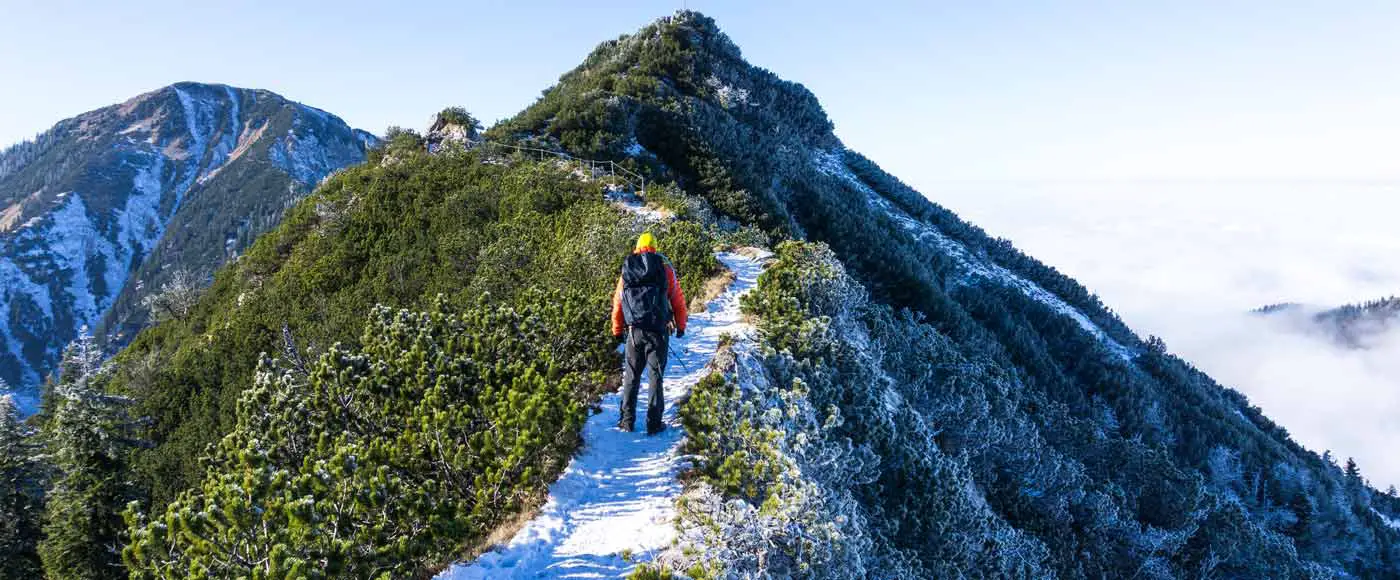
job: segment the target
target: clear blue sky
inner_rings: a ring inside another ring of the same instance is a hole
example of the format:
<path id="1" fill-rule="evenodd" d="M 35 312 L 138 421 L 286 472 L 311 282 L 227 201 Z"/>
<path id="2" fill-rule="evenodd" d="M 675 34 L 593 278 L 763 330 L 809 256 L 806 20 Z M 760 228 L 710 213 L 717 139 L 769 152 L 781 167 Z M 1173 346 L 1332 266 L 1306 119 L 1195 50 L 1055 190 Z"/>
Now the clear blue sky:
<path id="1" fill-rule="evenodd" d="M 820 98 L 845 142 L 918 186 L 963 179 L 1272 178 L 1394 179 L 1400 170 L 1400 2 L 1235 2 L 1203 1 L 1121 2 L 722 1 L 690 0 L 688 6 L 713 16 L 752 62 L 809 87 Z M 461 104 L 489 122 L 519 111 L 596 45 L 682 7 L 682 1 L 385 2 L 381 1 L 99 2 L 0 0 L 0 143 L 15 143 L 66 117 L 184 79 L 269 89 L 339 115 L 355 126 L 377 132 L 392 124 L 421 128 L 442 106 Z"/>

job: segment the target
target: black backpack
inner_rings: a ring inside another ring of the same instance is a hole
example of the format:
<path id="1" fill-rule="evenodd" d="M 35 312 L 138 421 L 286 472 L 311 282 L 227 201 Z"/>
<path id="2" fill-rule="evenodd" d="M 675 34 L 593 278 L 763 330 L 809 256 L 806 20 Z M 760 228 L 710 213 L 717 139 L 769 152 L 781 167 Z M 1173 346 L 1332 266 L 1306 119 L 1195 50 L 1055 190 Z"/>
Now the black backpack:
<path id="1" fill-rule="evenodd" d="M 666 259 L 653 251 L 629 255 L 624 261 L 622 269 L 623 292 L 622 297 L 622 312 L 627 326 L 647 330 L 665 332 L 673 316 L 668 296 L 668 278 L 666 272 Z"/>

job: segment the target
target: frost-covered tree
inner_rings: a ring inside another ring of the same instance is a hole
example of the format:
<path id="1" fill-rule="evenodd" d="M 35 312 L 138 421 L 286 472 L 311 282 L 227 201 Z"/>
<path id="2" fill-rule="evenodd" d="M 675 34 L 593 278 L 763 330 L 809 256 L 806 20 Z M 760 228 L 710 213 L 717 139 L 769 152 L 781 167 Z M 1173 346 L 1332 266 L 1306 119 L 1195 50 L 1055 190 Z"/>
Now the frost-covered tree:
<path id="1" fill-rule="evenodd" d="M 36 549 L 40 532 L 39 521 L 41 510 L 41 475 L 33 456 L 33 432 L 21 421 L 12 394 L 0 395 L 0 579 L 24 579 L 40 577 L 40 563 Z M 9 387 L 0 379 L 0 392 Z"/>
<path id="2" fill-rule="evenodd" d="M 711 378 L 696 386 L 682 411 L 699 481 L 680 503 L 681 555 L 669 559 L 678 568 L 717 578 L 954 577 L 971 569 L 1003 577 L 1033 577 L 1045 574 L 1046 546 L 1002 522 L 983 500 L 968 493 L 975 485 L 964 461 L 946 455 L 937 447 L 933 417 L 981 408 L 972 389 L 942 385 L 950 400 L 927 407 L 929 415 L 912 411 L 909 397 L 929 390 L 917 382 L 903 385 L 881 367 L 892 347 L 872 337 L 862 318 L 869 314 L 866 296 L 824 246 L 791 243 L 779 247 L 779 263 L 768 271 L 745 303 L 746 312 L 759 316 L 760 355 L 740 354 L 731 380 Z M 1055 488 L 1064 476 L 1046 468 L 1035 472 L 1035 485 Z M 933 338 L 901 332 L 905 343 Z M 1019 449 L 1035 443 L 1024 439 L 1012 442 Z M 1005 435 L 980 437 L 993 445 Z M 879 323 L 899 325 L 899 320 L 879 319 Z"/>
<path id="3" fill-rule="evenodd" d="M 1212 483 L 1217 489 L 1230 493 L 1237 493 L 1243 484 L 1243 474 L 1238 452 L 1223 446 L 1215 446 L 1210 452 L 1207 463 L 1208 472 Z"/>
<path id="4" fill-rule="evenodd" d="M 1345 463 L 1344 473 L 1349 481 L 1360 481 L 1362 477 L 1360 469 L 1354 458 L 1348 457 Z"/>
<path id="5" fill-rule="evenodd" d="M 111 370 L 103 365 L 102 352 L 85 328 L 83 334 L 66 349 L 52 394 L 56 398 L 53 416 L 46 429 L 48 455 L 55 471 L 55 479 L 47 497 L 42 540 L 38 548 L 46 576 L 53 580 L 109 578 L 122 575 L 119 553 L 119 539 L 123 524 L 120 513 L 131 493 L 124 462 L 132 442 L 128 435 L 132 425 L 126 416 L 127 399 L 104 393 L 102 385 Z"/>
<path id="6" fill-rule="evenodd" d="M 984 358 L 967 357 L 966 347 L 912 315 L 869 302 L 828 249 L 819 244 L 785 243 L 744 305 L 758 325 L 759 345 L 738 359 L 757 359 L 734 372 L 739 389 L 712 380 L 696 385 L 684 409 L 697 482 L 680 503 L 681 554 L 664 561 L 695 575 L 717 578 L 790 577 L 1250 577 L 1334 577 L 1337 571 L 1301 559 L 1295 542 L 1325 549 L 1325 561 L 1353 562 L 1384 547 L 1356 541 L 1363 523 L 1344 509 L 1352 503 L 1341 472 L 1318 482 L 1307 469 L 1280 462 L 1267 476 L 1244 461 L 1247 451 L 1220 441 L 1200 452 L 1201 468 L 1179 466 L 1165 448 L 1120 435 L 1141 425 L 1170 426 L 1167 415 L 1151 418 L 1155 403 L 1128 413 L 1108 395 L 1084 401 L 1100 415 L 1071 419 L 1048 407 L 1053 430 L 1026 419 L 1024 408 L 1046 404 L 1030 385 Z M 981 288 L 977 300 L 998 300 L 997 289 Z M 840 522 L 838 535 L 826 535 L 832 522 Z"/>
<path id="7" fill-rule="evenodd" d="M 189 270 L 181 268 L 174 271 L 166 282 L 162 283 L 160 289 L 142 299 L 142 306 L 149 311 L 153 319 L 158 321 L 170 319 L 181 320 L 186 318 L 197 302 L 203 287 L 203 281 L 201 277 Z"/>

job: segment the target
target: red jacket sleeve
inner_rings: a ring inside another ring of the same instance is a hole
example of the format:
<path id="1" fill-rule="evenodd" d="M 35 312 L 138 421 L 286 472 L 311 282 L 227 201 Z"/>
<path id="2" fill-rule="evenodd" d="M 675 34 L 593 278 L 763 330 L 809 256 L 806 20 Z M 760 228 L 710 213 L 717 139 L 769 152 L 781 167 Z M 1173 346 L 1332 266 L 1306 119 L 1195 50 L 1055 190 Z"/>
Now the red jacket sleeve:
<path id="1" fill-rule="evenodd" d="M 613 298 L 611 317 L 612 332 L 614 336 L 621 336 L 625 328 L 625 323 L 622 308 L 623 279 L 619 277 Z"/>
<path id="2" fill-rule="evenodd" d="M 673 268 L 667 263 L 666 270 L 668 281 L 668 295 L 672 308 L 674 321 L 677 329 L 681 331 L 685 331 L 688 314 L 685 298 L 676 276 Z"/>

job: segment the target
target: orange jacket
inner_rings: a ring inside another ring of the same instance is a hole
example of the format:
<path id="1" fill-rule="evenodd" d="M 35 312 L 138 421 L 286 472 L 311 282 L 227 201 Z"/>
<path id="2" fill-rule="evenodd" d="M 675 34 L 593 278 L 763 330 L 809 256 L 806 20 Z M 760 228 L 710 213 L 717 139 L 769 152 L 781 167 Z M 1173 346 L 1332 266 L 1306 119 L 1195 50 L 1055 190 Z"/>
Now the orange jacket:
<path id="1" fill-rule="evenodd" d="M 678 283 L 674 270 L 668 261 L 665 266 L 668 288 L 667 294 L 671 304 L 674 322 L 678 331 L 685 331 L 688 313 L 683 292 Z M 621 336 L 626 329 L 626 325 L 622 309 L 622 297 L 624 286 L 621 276 L 619 276 L 613 299 L 611 316 L 613 336 Z M 650 248 L 645 248 L 633 253 L 648 252 L 656 251 Z"/>

